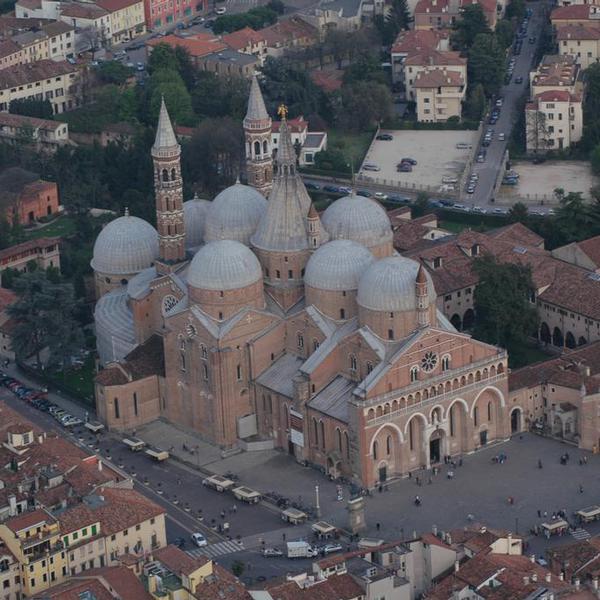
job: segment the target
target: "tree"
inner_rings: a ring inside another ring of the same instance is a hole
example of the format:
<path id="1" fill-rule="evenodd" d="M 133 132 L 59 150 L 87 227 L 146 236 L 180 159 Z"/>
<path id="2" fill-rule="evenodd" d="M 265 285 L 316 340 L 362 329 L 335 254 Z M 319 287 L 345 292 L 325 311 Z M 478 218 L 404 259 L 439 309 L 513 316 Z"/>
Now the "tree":
<path id="1" fill-rule="evenodd" d="M 133 70 L 120 62 L 112 60 L 114 61 L 107 61 L 100 63 L 96 69 L 96 74 L 99 80 L 104 83 L 108 83 L 118 85 L 123 85 L 133 74 Z"/>
<path id="2" fill-rule="evenodd" d="M 600 144 L 597 144 L 591 154 L 590 159 L 591 164 L 593 172 L 597 175 L 600 175 Z"/>
<path id="3" fill-rule="evenodd" d="M 503 82 L 505 67 L 505 52 L 493 34 L 485 33 L 480 33 L 476 37 L 469 51 L 468 58 L 468 78 L 471 85 L 482 84 L 487 96 L 495 95 L 499 90 Z"/>
<path id="4" fill-rule="evenodd" d="M 285 12 L 285 3 L 281 0 L 269 0 L 269 1 L 266 5 L 267 8 L 280 15 L 283 15 Z"/>
<path id="5" fill-rule="evenodd" d="M 474 43 L 478 35 L 490 33 L 486 17 L 483 11 L 481 4 L 471 4 L 466 6 L 462 9 L 461 16 L 455 23 L 452 38 L 453 44 L 460 49 L 470 49 Z"/>
<path id="6" fill-rule="evenodd" d="M 481 120 L 485 112 L 487 102 L 485 96 L 485 92 L 482 84 L 480 83 L 473 86 L 469 86 L 469 94 L 466 102 L 465 111 L 465 116 L 469 119 L 476 121 Z"/>
<path id="7" fill-rule="evenodd" d="M 160 69 L 154 71 L 149 80 L 147 86 L 149 97 L 149 101 L 147 118 L 149 122 L 153 124 L 157 122 L 159 112 L 162 98 L 164 98 L 170 117 L 174 123 L 189 126 L 194 126 L 197 120 L 193 112 L 192 106 L 191 97 L 185 86 L 181 77 L 177 71 L 172 71 L 164 69 Z"/>
<path id="8" fill-rule="evenodd" d="M 160 43 L 154 47 L 148 59 L 146 68 L 148 73 L 151 75 L 156 71 L 161 70 L 174 71 L 178 71 L 178 62 L 173 48 L 169 45 L 165 43 Z"/>
<path id="9" fill-rule="evenodd" d="M 33 98 L 22 98 L 24 99 L 11 100 L 9 107 L 9 113 L 52 120 L 53 116 L 53 110 L 52 105 L 48 99 L 40 100 Z"/>
<path id="10" fill-rule="evenodd" d="M 244 117 L 247 107 L 248 98 L 249 82 L 246 78 L 233 76 L 227 78 L 219 77 L 214 72 L 200 71 L 197 76 L 197 80 L 192 96 L 192 104 L 195 112 L 200 118 L 229 116 L 240 121 Z"/>
<path id="11" fill-rule="evenodd" d="M 506 9 L 506 19 L 510 20 L 514 19 L 519 22 L 522 21 L 525 16 L 526 12 L 525 0 L 511 0 Z"/>
<path id="12" fill-rule="evenodd" d="M 519 223 L 526 224 L 529 219 L 529 215 L 527 206 L 521 202 L 516 202 L 510 209 L 508 215 L 509 221 L 512 223 Z"/>
<path id="13" fill-rule="evenodd" d="M 586 78 L 586 85 L 585 96 L 583 106 L 583 121 L 584 125 L 583 138 L 581 143 L 584 148 L 591 150 L 600 143 L 600 63 L 593 63 L 585 70 Z"/>
<path id="14" fill-rule="evenodd" d="M 495 30 L 495 34 L 498 40 L 502 47 L 506 49 L 511 46 L 514 36 L 514 31 L 512 23 L 507 20 L 503 19 L 498 21 Z"/>
<path id="15" fill-rule="evenodd" d="M 378 83 L 360 81 L 347 85 L 343 85 L 341 89 L 341 103 L 337 109 L 337 120 L 344 128 L 361 131 L 365 131 L 375 126 L 380 122 L 391 118 L 393 113 L 392 98 L 388 86 Z"/>
<path id="16" fill-rule="evenodd" d="M 245 570 L 245 566 L 243 562 L 244 561 L 236 560 L 232 563 L 231 569 L 232 573 L 237 577 L 239 578 L 243 574 Z"/>
<path id="17" fill-rule="evenodd" d="M 585 202 L 581 192 L 571 192 L 567 193 L 561 188 L 557 188 L 554 193 L 561 205 L 556 209 L 554 218 L 555 226 L 562 236 L 565 244 L 592 236 L 592 220 L 589 207 Z"/>
<path id="18" fill-rule="evenodd" d="M 392 44 L 399 32 L 408 29 L 412 20 L 408 5 L 407 0 L 392 0 L 387 16 L 375 20 L 375 24 L 381 35 L 383 44 L 387 46 Z"/>
<path id="19" fill-rule="evenodd" d="M 35 354 L 37 366 L 41 366 L 40 352 L 45 348 L 49 348 L 51 362 L 64 368 L 70 365 L 70 356 L 83 346 L 83 338 L 80 325 L 73 317 L 77 307 L 72 285 L 61 283 L 57 284 L 49 281 L 45 272 L 41 270 L 23 274 L 13 282 L 13 287 L 18 299 L 7 310 L 10 317 L 15 319 L 16 324 L 12 338 L 12 348 L 21 360 Z"/>
<path id="20" fill-rule="evenodd" d="M 529 301 L 535 288 L 533 284 L 529 267 L 518 264 L 500 263 L 492 256 L 485 256 L 474 261 L 474 268 L 479 280 L 474 293 L 474 301 L 477 318 L 474 335 L 478 339 L 504 347 L 511 353 L 518 355 L 530 334 L 537 329 L 538 317 L 536 307 Z"/>
<path id="21" fill-rule="evenodd" d="M 343 83 L 347 84 L 359 81 L 371 81 L 386 84 L 386 75 L 381 66 L 381 61 L 371 53 L 362 54 L 344 70 L 343 79 Z"/>
<path id="22" fill-rule="evenodd" d="M 411 211 L 412 218 L 416 218 L 424 215 L 428 212 L 430 208 L 429 201 L 429 197 L 427 193 L 420 191 L 422 192 L 418 192 L 416 199 Z"/>
<path id="23" fill-rule="evenodd" d="M 534 108 L 530 110 L 525 110 L 526 132 L 526 145 L 528 153 L 531 149 L 536 156 L 540 152 L 545 152 L 548 147 L 548 130 L 546 124 L 546 114 Z"/>

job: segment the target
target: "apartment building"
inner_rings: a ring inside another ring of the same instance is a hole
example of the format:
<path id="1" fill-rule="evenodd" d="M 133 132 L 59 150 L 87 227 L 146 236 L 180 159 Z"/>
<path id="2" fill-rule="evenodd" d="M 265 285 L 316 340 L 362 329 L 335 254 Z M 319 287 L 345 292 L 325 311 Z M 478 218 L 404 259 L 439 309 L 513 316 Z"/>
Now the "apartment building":
<path id="1" fill-rule="evenodd" d="M 563 25 L 570 24 L 583 25 L 585 26 L 600 22 L 600 7 L 593 3 L 577 3 L 564 6 L 559 6 L 553 9 L 550 17 L 553 27 L 557 28 Z"/>
<path id="2" fill-rule="evenodd" d="M 556 37 L 559 53 L 561 57 L 573 56 L 581 68 L 585 69 L 599 60 L 600 56 L 600 22 L 597 26 L 591 25 L 569 24 L 556 27 Z"/>
<path id="3" fill-rule="evenodd" d="M 110 25 L 111 38 L 112 44 L 122 43 L 130 40 L 146 32 L 146 24 L 143 0 L 97 0 L 96 4 L 100 7 L 108 12 Z"/>
<path id="4" fill-rule="evenodd" d="M 35 145 L 39 151 L 46 150 L 55 150 L 59 147 L 69 143 L 68 123 L 19 115 L 8 113 L 0 113 L 0 138 L 4 141 L 10 143 L 30 143 Z"/>
<path id="5" fill-rule="evenodd" d="M 537 94 L 526 106 L 525 110 L 526 118 L 526 145 L 528 154 L 544 153 L 549 151 L 565 149 L 580 141 L 583 133 L 583 122 L 582 97 L 565 90 L 549 90 Z"/>
<path id="6" fill-rule="evenodd" d="M 453 117 L 461 118 L 462 103 L 466 93 L 466 82 L 461 72 L 443 69 L 430 69 L 419 72 L 414 81 L 414 89 L 416 104 L 417 121 L 433 123 L 444 122 Z"/>
<path id="7" fill-rule="evenodd" d="M 45 19 L 58 20 L 61 12 L 61 4 L 60 0 L 18 0 L 15 4 L 15 17 L 29 19 Z"/>
<path id="8" fill-rule="evenodd" d="M 392 77 L 394 83 L 403 82 L 405 73 L 404 64 L 407 58 L 427 50 L 433 50 L 444 52 L 449 50 L 449 36 L 448 32 L 441 30 L 409 30 L 400 32 L 391 48 Z"/>
<path id="9" fill-rule="evenodd" d="M 574 56 L 545 55 L 536 69 L 530 72 L 529 78 L 530 82 L 530 98 L 534 98 L 541 93 L 550 90 L 564 90 L 575 95 L 582 95 L 584 90 L 583 81 L 581 75 L 581 69 Z"/>
<path id="10" fill-rule="evenodd" d="M 494 29 L 496 25 L 499 11 L 501 14 L 503 2 L 500 5 L 500 12 L 495 0 L 418 0 L 414 12 L 414 30 L 441 29 L 451 29 L 460 16 L 461 9 L 471 4 L 480 4 L 490 28 Z"/>
<path id="11" fill-rule="evenodd" d="M 79 105 L 80 92 L 79 87 L 79 73 L 76 67 L 64 61 L 54 61 L 45 59 L 34 63 L 13 66 L 0 71 L 0 111 L 7 112 L 11 101 L 21 99 L 46 99 L 50 101 L 55 115 L 74 108 Z"/>
<path id="12" fill-rule="evenodd" d="M 144 5 L 146 25 L 148 29 L 153 29 L 175 24 L 183 19 L 191 16 L 196 12 L 202 12 L 208 10 L 208 0 L 179 0 L 175 2 L 172 0 L 144 0 Z"/>
<path id="13" fill-rule="evenodd" d="M 263 64 L 267 53 L 267 44 L 265 36 L 259 32 L 255 31 L 248 26 L 243 29 L 226 34 L 222 36 L 222 40 L 230 49 L 247 54 L 251 54 L 257 57 L 261 65 Z"/>
<path id="14" fill-rule="evenodd" d="M 78 38 L 89 45 L 103 46 L 112 43 L 112 35 L 111 20 L 109 12 L 97 4 L 90 2 L 70 2 L 68 3 L 63 3 L 60 12 L 60 20 L 74 27 L 79 33 Z M 93 38 L 93 44 L 90 38 Z"/>

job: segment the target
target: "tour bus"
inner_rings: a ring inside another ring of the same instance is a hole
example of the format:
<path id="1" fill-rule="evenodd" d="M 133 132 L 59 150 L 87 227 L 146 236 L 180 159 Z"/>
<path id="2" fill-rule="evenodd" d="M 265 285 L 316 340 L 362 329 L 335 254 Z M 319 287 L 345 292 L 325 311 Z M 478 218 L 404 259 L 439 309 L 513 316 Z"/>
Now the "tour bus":
<path id="1" fill-rule="evenodd" d="M 235 484 L 235 482 L 220 475 L 212 475 L 202 480 L 202 484 L 215 490 L 219 492 L 223 492 L 232 488 Z"/>
<path id="2" fill-rule="evenodd" d="M 240 486 L 232 490 L 234 495 L 238 500 L 251 504 L 255 504 L 259 502 L 261 498 L 261 494 L 256 491 L 244 486 Z"/>
<path id="3" fill-rule="evenodd" d="M 293 508 L 289 508 L 281 512 L 282 520 L 294 525 L 301 524 L 307 520 L 307 514 L 297 509 Z"/>
<path id="4" fill-rule="evenodd" d="M 569 528 L 569 524 L 565 520 L 560 519 L 547 523 L 542 523 L 543 534 L 549 539 L 552 535 L 561 535 L 566 534 Z"/>
<path id="5" fill-rule="evenodd" d="M 158 462 L 161 462 L 169 458 L 169 454 L 168 452 L 157 447 L 153 447 L 149 446 L 144 452 L 154 460 Z"/>
<path id="6" fill-rule="evenodd" d="M 125 438 L 121 441 L 133 452 L 137 452 L 142 450 L 146 445 L 144 441 L 138 438 Z"/>
<path id="7" fill-rule="evenodd" d="M 578 510 L 576 513 L 577 518 L 583 523 L 586 523 L 600 519 L 600 506 L 595 505 Z"/>

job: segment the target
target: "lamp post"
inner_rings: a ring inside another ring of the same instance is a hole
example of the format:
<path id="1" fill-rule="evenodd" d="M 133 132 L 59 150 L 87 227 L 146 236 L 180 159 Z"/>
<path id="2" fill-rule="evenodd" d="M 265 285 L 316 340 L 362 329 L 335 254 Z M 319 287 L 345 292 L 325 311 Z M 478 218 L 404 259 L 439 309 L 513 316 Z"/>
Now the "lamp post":
<path id="1" fill-rule="evenodd" d="M 319 486 L 315 485 L 316 508 L 316 513 L 318 518 L 322 517 L 321 516 L 320 504 L 319 499 Z"/>

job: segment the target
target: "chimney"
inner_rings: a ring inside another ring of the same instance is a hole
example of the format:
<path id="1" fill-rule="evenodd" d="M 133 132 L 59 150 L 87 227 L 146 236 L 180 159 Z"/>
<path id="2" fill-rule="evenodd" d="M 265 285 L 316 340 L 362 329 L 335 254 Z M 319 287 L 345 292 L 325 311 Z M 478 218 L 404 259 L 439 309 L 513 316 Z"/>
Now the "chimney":
<path id="1" fill-rule="evenodd" d="M 16 497 L 13 493 L 8 497 L 9 507 L 9 514 L 10 516 L 14 516 L 17 514 L 17 510 Z"/>
<path id="2" fill-rule="evenodd" d="M 530 559 L 531 563 L 535 563 L 535 556 L 533 553 L 531 556 L 530 554 Z"/>
<path id="3" fill-rule="evenodd" d="M 559 575 L 559 579 L 560 581 L 564 581 L 564 572 L 561 571 Z"/>
<path id="4" fill-rule="evenodd" d="M 44 439 L 44 435 L 40 434 L 37 439 L 38 440 L 38 444 L 43 444 Z"/>
<path id="5" fill-rule="evenodd" d="M 538 578 L 538 577 L 537 573 L 534 572 L 531 576 L 531 581 L 533 582 L 537 582 Z"/>
<path id="6" fill-rule="evenodd" d="M 97 465 L 98 463 L 98 471 L 100 471 L 100 473 L 103 469 L 103 464 L 102 459 L 99 459 Z"/>
<path id="7" fill-rule="evenodd" d="M 432 527 L 432 531 L 433 535 L 437 536 L 438 534 L 438 530 L 437 525 L 433 524 Z"/>
<path id="8" fill-rule="evenodd" d="M 452 540 L 451 535 L 449 532 L 446 537 L 446 542 L 449 546 L 450 545 L 452 544 Z"/>
<path id="9" fill-rule="evenodd" d="M 529 577 L 527 576 L 523 576 L 523 582 L 524 586 L 530 585 L 529 584 Z"/>
<path id="10" fill-rule="evenodd" d="M 578 591 L 580 590 L 580 578 L 578 577 L 577 576 L 574 580 L 574 582 L 575 590 Z"/>
<path id="11" fill-rule="evenodd" d="M 460 564 L 459 560 L 455 560 L 454 565 L 454 572 L 456 573 L 458 572 L 460 568 Z"/>
<path id="12" fill-rule="evenodd" d="M 598 577 L 594 577 L 592 581 L 593 588 L 594 590 L 598 590 L 599 586 L 599 581 Z"/>
<path id="13" fill-rule="evenodd" d="M 551 583 L 552 577 L 550 572 L 547 572 L 545 576 L 545 579 L 546 583 Z"/>

